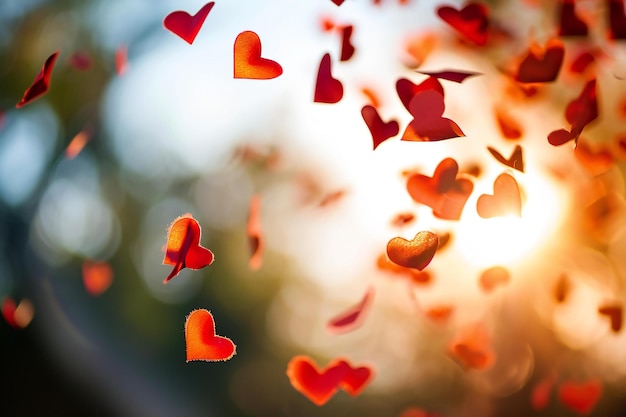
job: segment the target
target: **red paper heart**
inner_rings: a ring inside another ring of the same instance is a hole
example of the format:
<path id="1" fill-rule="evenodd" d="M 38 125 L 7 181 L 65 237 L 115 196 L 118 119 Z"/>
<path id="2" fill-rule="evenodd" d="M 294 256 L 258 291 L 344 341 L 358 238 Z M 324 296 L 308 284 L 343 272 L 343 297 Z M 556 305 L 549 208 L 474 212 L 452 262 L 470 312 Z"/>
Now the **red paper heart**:
<path id="1" fill-rule="evenodd" d="M 417 85 L 413 83 L 409 80 L 404 78 L 400 79 L 396 82 L 396 90 L 401 101 L 406 109 L 410 111 L 410 102 L 418 93 L 429 90 L 433 90 L 444 96 L 444 92 L 443 87 L 436 77 L 429 77 L 424 81 Z"/>
<path id="2" fill-rule="evenodd" d="M 519 65 L 516 80 L 523 83 L 542 83 L 555 81 L 562 65 L 565 51 L 563 42 L 558 39 L 551 39 L 546 43 L 545 48 L 533 43 Z"/>
<path id="3" fill-rule="evenodd" d="M 234 45 L 234 78 L 255 79 L 272 79 L 280 76 L 283 72 L 281 65 L 274 61 L 261 57 L 262 48 L 259 36 L 254 31 L 244 31 L 237 36 Z"/>
<path id="4" fill-rule="evenodd" d="M 437 141 L 465 136 L 459 126 L 453 121 L 447 118 L 442 117 L 445 110 L 444 96 L 433 90 L 429 90 L 420 92 L 413 97 L 409 105 L 409 111 L 414 118 L 407 127 L 403 135 L 401 140 L 406 141 Z"/>
<path id="5" fill-rule="evenodd" d="M 286 373 L 292 386 L 314 403 L 319 406 L 324 405 L 337 391 L 346 374 L 348 368 L 336 361 L 329 364 L 323 371 L 319 371 L 314 361 L 307 356 L 303 355 L 299 355 L 291 359 L 288 364 Z"/>
<path id="6" fill-rule="evenodd" d="M 343 96 L 343 87 L 341 82 L 333 77 L 331 71 L 331 59 L 330 54 L 326 53 L 322 58 L 318 71 L 314 96 L 314 102 L 325 103 L 337 103 Z"/>
<path id="7" fill-rule="evenodd" d="M 398 265 L 409 268 L 414 268 L 421 271 L 430 263 L 438 247 L 438 235 L 427 231 L 423 231 L 416 234 L 416 236 L 410 241 L 400 237 L 396 237 L 390 240 L 387 245 L 387 254 L 389 259 Z"/>
<path id="8" fill-rule="evenodd" d="M 556 130 L 549 134 L 548 139 L 549 143 L 556 146 L 563 144 L 571 140 L 577 140 L 584 128 L 598 117 L 597 91 L 596 84 L 596 79 L 591 79 L 585 86 L 577 98 L 571 101 L 566 108 L 565 115 L 566 119 L 571 126 L 570 131 L 563 129 Z"/>
<path id="9" fill-rule="evenodd" d="M 37 75 L 32 83 L 25 92 L 21 100 L 17 103 L 16 108 L 20 108 L 40 97 L 48 91 L 50 84 L 50 79 L 55 63 L 60 51 L 57 51 L 49 56 L 46 60 L 41 70 Z"/>
<path id="10" fill-rule="evenodd" d="M 509 271 L 505 268 L 500 266 L 496 266 L 485 270 L 481 273 L 479 280 L 481 286 L 485 292 L 490 292 L 498 286 L 503 285 L 508 283 L 510 279 L 510 275 Z"/>
<path id="11" fill-rule="evenodd" d="M 83 261 L 82 269 L 83 281 L 86 291 L 93 296 L 98 296 L 108 289 L 113 280 L 113 271 L 110 265 L 106 262 L 98 262 L 87 260 Z"/>
<path id="12" fill-rule="evenodd" d="M 211 313 L 205 309 L 198 309 L 192 311 L 186 319 L 185 328 L 186 352 L 186 362 L 197 360 L 210 361 L 225 361 L 231 359 L 236 353 L 236 346 L 229 338 L 216 335 L 214 319 Z"/>
<path id="13" fill-rule="evenodd" d="M 339 6 L 346 0 L 331 0 L 332 2 L 338 6 Z"/>
<path id="14" fill-rule="evenodd" d="M 485 5 L 477 3 L 469 3 L 460 10 L 450 6 L 441 6 L 437 9 L 437 13 L 440 18 L 453 28 L 467 40 L 479 46 L 486 45 L 488 38 L 488 31 L 489 21 L 488 17 L 489 11 Z"/>
<path id="15" fill-rule="evenodd" d="M 354 330 L 361 325 L 373 302 L 375 292 L 373 287 L 370 286 L 367 290 L 361 301 L 356 305 L 334 317 L 327 323 L 327 329 L 329 332 L 337 334 L 344 333 Z"/>
<path id="16" fill-rule="evenodd" d="M 626 15 L 625 11 L 624 0 L 608 0 L 609 28 L 609 34 L 610 38 L 615 39 L 626 39 Z"/>
<path id="17" fill-rule="evenodd" d="M 518 145 L 516 145 L 511 156 L 508 159 L 503 156 L 496 149 L 489 146 L 487 147 L 488 151 L 492 154 L 497 161 L 513 169 L 515 169 L 521 172 L 524 172 L 524 165 L 522 147 Z"/>
<path id="18" fill-rule="evenodd" d="M 421 174 L 414 174 L 409 177 L 407 181 L 407 191 L 414 201 L 432 207 L 434 215 L 440 218 L 450 220 L 456 220 L 460 219 L 465 204 L 473 190 L 473 184 L 469 179 L 461 178 L 457 179 L 457 176 L 459 168 L 457 162 L 451 158 L 446 158 L 440 162 L 435 171 L 432 178 Z"/>
<path id="19" fill-rule="evenodd" d="M 559 19 L 559 27 L 558 36 L 587 36 L 588 32 L 587 24 L 579 18 L 575 11 L 575 0 L 561 0 L 561 3 Z"/>
<path id="20" fill-rule="evenodd" d="M 623 309 L 621 305 L 606 305 L 598 308 L 598 313 L 609 317 L 611 323 L 611 327 L 612 331 L 616 333 L 620 331 L 622 327 L 623 319 Z"/>
<path id="21" fill-rule="evenodd" d="M 521 218 L 521 199 L 519 187 L 516 180 L 508 174 L 504 173 L 497 177 L 494 183 L 494 194 L 490 195 L 482 194 L 477 201 L 477 211 L 480 217 L 487 218 L 514 215 Z"/>
<path id="22" fill-rule="evenodd" d="M 353 31 L 353 25 L 348 25 L 341 28 L 342 44 L 341 48 L 340 61 L 346 61 L 350 59 L 355 53 L 355 49 L 351 42 L 351 38 Z"/>
<path id="23" fill-rule="evenodd" d="M 367 366 L 353 367 L 345 360 L 339 360 L 338 365 L 346 368 L 344 376 L 340 384 L 340 388 L 341 388 L 353 397 L 358 396 L 371 380 L 374 375 L 373 369 Z"/>
<path id="24" fill-rule="evenodd" d="M 261 209 L 261 201 L 259 195 L 254 195 L 251 199 L 250 203 L 249 214 L 247 225 L 247 233 L 251 256 L 250 255 L 249 266 L 252 270 L 257 270 L 262 266 L 263 255 L 265 244 L 261 227 L 260 217 Z"/>
<path id="25" fill-rule="evenodd" d="M 397 135 L 399 131 L 399 126 L 396 120 L 392 120 L 386 123 L 382 120 L 375 107 L 367 105 L 362 108 L 361 113 L 364 120 L 372 136 L 373 142 L 373 148 L 374 150 L 383 142 L 392 137 Z"/>
<path id="26" fill-rule="evenodd" d="M 202 7 L 193 17 L 184 11 L 175 11 L 166 16 L 163 21 L 163 27 L 175 34 L 190 44 L 192 44 L 201 28 L 206 18 L 216 2 L 209 2 Z"/>
<path id="27" fill-rule="evenodd" d="M 603 386 L 601 381 L 597 379 L 592 379 L 582 382 L 570 381 L 566 381 L 561 384 L 558 391 L 558 396 L 561 402 L 567 407 L 580 414 L 588 414 L 592 411 L 602 395 L 603 390 Z"/>
<path id="28" fill-rule="evenodd" d="M 198 269 L 204 268 L 212 263 L 214 259 L 213 253 L 208 249 L 200 246 L 201 229 L 199 223 L 189 214 L 185 214 L 174 221 L 169 230 L 168 234 L 166 251 L 163 264 L 174 266 L 173 270 L 164 281 L 165 284 L 172 278 L 176 276 L 183 268 Z"/>

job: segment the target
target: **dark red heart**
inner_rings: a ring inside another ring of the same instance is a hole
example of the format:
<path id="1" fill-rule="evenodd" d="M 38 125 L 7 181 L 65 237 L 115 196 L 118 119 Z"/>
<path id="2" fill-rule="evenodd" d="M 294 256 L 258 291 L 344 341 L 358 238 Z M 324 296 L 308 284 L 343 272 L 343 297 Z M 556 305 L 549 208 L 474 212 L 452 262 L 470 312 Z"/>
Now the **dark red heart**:
<path id="1" fill-rule="evenodd" d="M 175 34 L 190 44 L 192 44 L 201 28 L 206 18 L 216 2 L 210 2 L 205 5 L 193 16 L 184 11 L 176 11 L 171 13 L 164 18 L 163 23 L 164 28 Z"/>
<path id="2" fill-rule="evenodd" d="M 487 43 L 488 37 L 488 33 L 489 21 L 488 17 L 489 11 L 485 5 L 477 3 L 469 3 L 460 10 L 450 6 L 441 6 L 436 10 L 439 17 L 453 28 L 467 40 L 479 46 L 483 46 Z"/>
<path id="3" fill-rule="evenodd" d="M 341 82 L 332 76 L 331 67 L 331 59 L 330 54 L 326 53 L 321 60 L 318 72 L 314 96 L 314 102 L 327 103 L 337 103 L 343 96 L 343 87 Z"/>
<path id="4" fill-rule="evenodd" d="M 519 65 L 516 80 L 523 83 L 542 83 L 554 81 L 557 77 L 563 62 L 565 51 L 563 42 L 558 39 L 550 39 L 543 48 L 537 44 L 532 44 L 527 53 L 521 61 Z"/>
<path id="5" fill-rule="evenodd" d="M 373 142 L 373 149 L 375 149 L 383 142 L 392 137 L 397 135 L 399 131 L 399 126 L 397 121 L 393 120 L 386 122 L 382 120 L 375 107 L 367 105 L 362 108 L 361 113 L 364 120 L 372 136 Z"/>

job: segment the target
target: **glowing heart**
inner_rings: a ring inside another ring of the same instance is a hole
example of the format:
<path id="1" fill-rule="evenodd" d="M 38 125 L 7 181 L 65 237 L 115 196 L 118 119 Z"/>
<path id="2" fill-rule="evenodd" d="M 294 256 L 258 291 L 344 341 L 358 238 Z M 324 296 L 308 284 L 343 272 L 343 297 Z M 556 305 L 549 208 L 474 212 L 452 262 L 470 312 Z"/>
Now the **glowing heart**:
<path id="1" fill-rule="evenodd" d="M 367 290 L 361 301 L 356 305 L 334 317 L 328 322 L 327 327 L 328 331 L 335 334 L 346 333 L 359 327 L 363 322 L 373 302 L 375 292 L 373 287 L 370 286 Z"/>
<path id="2" fill-rule="evenodd" d="M 336 361 L 329 364 L 324 370 L 320 371 L 314 361 L 302 354 L 291 359 L 288 364 L 286 373 L 292 386 L 314 403 L 319 406 L 324 405 L 338 390 L 341 383 L 346 375 L 347 367 Z"/>
<path id="3" fill-rule="evenodd" d="M 509 271 L 505 268 L 500 266 L 496 266 L 485 270 L 480 274 L 479 282 L 481 286 L 485 292 L 491 292 L 498 286 L 504 285 L 508 283 L 510 279 L 510 275 Z"/>
<path id="4" fill-rule="evenodd" d="M 396 120 L 392 120 L 386 123 L 382 120 L 375 107 L 367 105 L 362 108 L 361 113 L 364 120 L 372 136 L 373 142 L 373 148 L 374 150 L 383 142 L 392 137 L 397 135 L 399 131 L 399 126 Z"/>
<path id="5" fill-rule="evenodd" d="M 561 0 L 561 4 L 559 20 L 559 27 L 558 36 L 587 36 L 588 32 L 587 24 L 578 17 L 575 11 L 575 0 Z"/>
<path id="6" fill-rule="evenodd" d="M 184 11 L 175 11 L 166 16 L 163 21 L 163 27 L 175 34 L 190 44 L 192 44 L 201 28 L 206 18 L 216 2 L 209 2 L 202 7 L 193 17 Z"/>
<path id="7" fill-rule="evenodd" d="M 620 331 L 622 327 L 623 319 L 623 310 L 621 305 L 606 305 L 598 308 L 598 313 L 602 315 L 606 316 L 610 319 L 611 327 L 612 331 L 616 333 Z"/>
<path id="8" fill-rule="evenodd" d="M 83 281 L 86 291 L 93 296 L 98 296 L 108 289 L 113 280 L 113 271 L 110 265 L 106 262 L 97 262 L 88 260 L 84 260 L 82 267 Z"/>
<path id="9" fill-rule="evenodd" d="M 355 49 L 351 42 L 351 38 L 353 31 L 353 25 L 348 25 L 341 28 L 342 40 L 341 52 L 340 57 L 340 61 L 346 61 L 350 59 L 355 53 Z"/>
<path id="10" fill-rule="evenodd" d="M 343 87 L 341 82 L 332 76 L 331 61 L 330 54 L 326 53 L 322 58 L 318 71 L 314 96 L 314 102 L 325 103 L 337 103 L 343 96 Z"/>
<path id="11" fill-rule="evenodd" d="M 416 236 L 410 241 L 400 237 L 396 237 L 390 240 L 387 245 L 387 254 L 389 259 L 398 265 L 408 268 L 414 268 L 421 271 L 430 263 L 433 258 L 438 246 L 438 235 L 427 231 L 423 231 L 416 234 Z"/>
<path id="12" fill-rule="evenodd" d="M 180 272 L 183 268 L 198 269 L 203 268 L 211 264 L 214 259 L 213 253 L 208 249 L 200 246 L 201 229 L 199 223 L 189 214 L 185 214 L 174 221 L 169 230 L 168 234 L 166 251 L 163 264 L 174 266 L 173 270 L 163 282 L 166 283 Z"/>
<path id="13" fill-rule="evenodd" d="M 459 168 L 457 162 L 451 158 L 446 158 L 439 163 L 434 173 L 432 178 L 421 174 L 413 174 L 408 178 L 406 187 L 409 194 L 415 202 L 427 205 L 433 209 L 433 213 L 439 218 L 451 220 L 457 220 L 461 217 L 462 211 L 473 189 L 473 184 L 469 179 L 461 178 L 457 179 L 457 176 Z"/>
<path id="14" fill-rule="evenodd" d="M 477 201 L 477 211 L 480 217 L 485 218 L 500 217 L 510 215 L 521 217 L 521 208 L 522 208 L 520 191 L 516 180 L 508 174 L 504 173 L 497 177 L 494 183 L 494 194 L 490 195 L 482 194 Z"/>
<path id="15" fill-rule="evenodd" d="M 521 172 L 524 172 L 524 166 L 522 146 L 516 145 L 511 156 L 507 159 L 494 148 L 489 146 L 487 147 L 488 151 L 492 154 L 497 161 L 513 169 L 515 169 Z"/>
<path id="16" fill-rule="evenodd" d="M 560 400 L 565 406 L 574 411 L 581 414 L 590 414 L 601 397 L 603 390 L 603 386 L 601 381 L 597 379 L 592 379 L 582 382 L 570 381 L 566 381 L 561 384 L 558 390 L 558 396 Z"/>
<path id="17" fill-rule="evenodd" d="M 234 45 L 234 78 L 241 79 L 272 79 L 281 75 L 283 71 L 282 67 L 277 62 L 261 57 L 262 48 L 259 36 L 254 31 L 244 31 L 237 36 Z"/>
<path id="18" fill-rule="evenodd" d="M 261 201 L 259 195 L 254 195 L 251 199 L 250 204 L 249 215 L 247 225 L 247 233 L 251 255 L 249 262 L 249 267 L 253 270 L 258 270 L 262 264 L 265 242 L 263 236 L 260 219 L 261 205 Z"/>
<path id="19" fill-rule="evenodd" d="M 452 342 L 449 346 L 449 351 L 458 362 L 466 369 L 483 370 L 487 369 L 492 366 L 495 361 L 495 354 L 492 349 L 489 336 L 484 328 L 480 325 L 476 325 L 462 330 Z"/>
<path id="20" fill-rule="evenodd" d="M 17 103 L 16 108 L 20 108 L 40 97 L 48 91 L 50 84 L 50 79 L 55 63 L 60 51 L 57 51 L 47 58 L 41 70 L 37 75 L 32 83 L 25 92 L 21 100 Z"/>
<path id="21" fill-rule="evenodd" d="M 345 360 L 339 360 L 338 365 L 345 368 L 345 374 L 339 386 L 350 395 L 354 397 L 359 395 L 360 393 L 367 385 L 370 382 L 374 375 L 373 369 L 367 366 L 353 367 Z"/>
<path id="22" fill-rule="evenodd" d="M 486 6 L 478 3 L 469 3 L 460 10 L 450 6 L 441 6 L 436 10 L 439 17 L 454 29 L 467 40 L 479 46 L 486 45 L 488 38 L 488 30 L 489 22 L 488 15 L 489 11 Z"/>
<path id="23" fill-rule="evenodd" d="M 551 39 L 546 44 L 545 49 L 536 44 L 532 44 L 524 58 L 520 62 L 516 76 L 516 80 L 523 83 L 544 83 L 554 81 L 557 77 L 563 62 L 565 51 L 563 42 L 558 39 Z"/>
<path id="24" fill-rule="evenodd" d="M 236 353 L 236 346 L 229 338 L 216 335 L 214 319 L 211 313 L 205 309 L 198 309 L 192 311 L 186 319 L 185 328 L 186 352 L 186 362 L 197 360 L 208 361 L 225 361 L 231 359 Z"/>
<path id="25" fill-rule="evenodd" d="M 411 100 L 409 106 L 409 111 L 414 118 L 407 127 L 402 137 L 402 141 L 437 141 L 465 136 L 461 129 L 455 122 L 450 119 L 442 117 L 445 110 L 444 96 L 433 90 L 426 90 L 415 95 Z"/>

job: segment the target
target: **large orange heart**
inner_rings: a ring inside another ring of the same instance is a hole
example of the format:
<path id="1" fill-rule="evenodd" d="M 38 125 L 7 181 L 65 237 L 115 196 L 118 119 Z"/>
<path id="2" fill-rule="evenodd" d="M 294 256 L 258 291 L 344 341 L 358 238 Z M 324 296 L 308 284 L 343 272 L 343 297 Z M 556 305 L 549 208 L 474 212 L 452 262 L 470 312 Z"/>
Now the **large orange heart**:
<path id="1" fill-rule="evenodd" d="M 404 267 L 417 269 L 421 271 L 430 263 L 438 247 L 438 236 L 431 232 L 423 231 L 416 234 L 413 240 L 409 241 L 400 237 L 396 237 L 390 240 L 387 245 L 387 254 L 389 259 L 393 262 Z"/>
<path id="2" fill-rule="evenodd" d="M 228 337 L 216 336 L 214 320 L 212 315 L 207 309 L 198 309 L 191 312 L 187 318 L 185 325 L 186 357 L 187 362 L 196 360 L 211 361 L 223 361 L 228 360 L 236 354 L 236 346 Z"/>
<path id="3" fill-rule="evenodd" d="M 484 194 L 479 197 L 477 201 L 477 211 L 480 217 L 487 218 L 514 215 L 521 218 L 521 199 L 519 187 L 515 179 L 508 174 L 504 173 L 497 177 L 494 183 L 494 194 L 490 195 Z"/>
<path id="4" fill-rule="evenodd" d="M 286 373 L 293 387 L 308 398 L 314 403 L 319 406 L 324 405 L 337 391 L 346 374 L 348 367 L 338 362 L 334 362 L 330 364 L 322 371 L 318 370 L 317 365 L 308 356 L 300 355 L 291 359 L 288 364 Z"/>
<path id="5" fill-rule="evenodd" d="M 561 384 L 558 391 L 558 396 L 561 402 L 568 408 L 581 414 L 588 414 L 592 411 L 602 394 L 603 388 L 601 381 L 597 379 L 591 379 L 584 382 L 566 381 Z"/>
<path id="6" fill-rule="evenodd" d="M 185 214 L 175 220 L 169 230 L 167 242 L 167 246 L 163 264 L 172 265 L 175 267 L 163 282 L 166 283 L 172 278 L 176 276 L 183 268 L 200 269 L 211 264 L 214 259 L 213 253 L 208 249 L 200 246 L 201 229 L 199 223 L 189 214 Z"/>
<path id="7" fill-rule="evenodd" d="M 281 75 L 283 71 L 281 65 L 274 61 L 261 57 L 261 42 L 259 37 L 255 32 L 249 31 L 244 31 L 237 36 L 234 45 L 234 78 L 255 79 L 272 79 Z"/>

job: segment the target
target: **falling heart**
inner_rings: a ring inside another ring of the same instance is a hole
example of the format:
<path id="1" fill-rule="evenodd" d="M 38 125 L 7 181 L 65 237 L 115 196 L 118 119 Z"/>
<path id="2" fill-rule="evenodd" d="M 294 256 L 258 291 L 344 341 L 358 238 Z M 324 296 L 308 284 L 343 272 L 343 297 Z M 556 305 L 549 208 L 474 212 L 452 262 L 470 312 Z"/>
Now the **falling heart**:
<path id="1" fill-rule="evenodd" d="M 345 368 L 345 374 L 340 384 L 340 387 L 353 397 L 358 396 L 371 380 L 374 375 L 373 369 L 367 366 L 353 367 L 345 360 L 339 360 L 338 364 Z"/>
<path id="2" fill-rule="evenodd" d="M 502 154 L 494 148 L 489 146 L 487 148 L 488 150 L 497 161 L 513 169 L 515 169 L 521 172 L 524 172 L 524 168 L 523 151 L 521 145 L 516 145 L 511 156 L 509 158 L 505 158 Z"/>
<path id="3" fill-rule="evenodd" d="M 449 6 L 442 6 L 437 9 L 437 13 L 440 18 L 453 28 L 466 39 L 479 46 L 486 45 L 488 38 L 488 28 L 489 24 L 488 15 L 489 11 L 485 5 L 474 3 L 468 3 L 461 11 Z"/>
<path id="4" fill-rule="evenodd" d="M 50 78 L 57 58 L 60 52 L 58 50 L 47 58 L 41 70 L 37 75 L 32 83 L 25 92 L 21 100 L 16 104 L 16 108 L 20 108 L 33 101 L 48 92 L 50 82 Z"/>
<path id="5" fill-rule="evenodd" d="M 485 292 L 490 292 L 494 290 L 497 286 L 504 285 L 508 283 L 510 279 L 510 275 L 509 271 L 505 268 L 500 266 L 496 266 L 487 269 L 482 272 L 479 279 L 479 283 Z"/>
<path id="6" fill-rule="evenodd" d="M 444 92 L 443 87 L 437 78 L 430 76 L 420 84 L 415 84 L 409 80 L 404 78 L 397 80 L 396 85 L 396 89 L 398 96 L 406 109 L 410 111 L 410 102 L 418 93 L 429 90 L 433 90 L 444 96 Z"/>
<path id="7" fill-rule="evenodd" d="M 438 236 L 431 232 L 425 231 L 421 231 L 410 241 L 400 237 L 396 237 L 390 240 L 387 245 L 387 254 L 389 259 L 398 265 L 409 268 L 414 268 L 421 271 L 430 263 L 438 247 Z"/>
<path id="8" fill-rule="evenodd" d="M 326 53 L 321 60 L 318 72 L 314 96 L 314 102 L 325 103 L 337 103 L 343 96 L 343 84 L 332 76 L 331 61 L 330 54 Z"/>
<path id="9" fill-rule="evenodd" d="M 319 406 L 324 405 L 338 390 L 347 372 L 347 367 L 339 362 L 330 363 L 324 370 L 320 371 L 314 361 L 305 355 L 300 355 L 291 359 L 288 364 L 286 373 L 292 386 L 314 403 Z"/>
<path id="10" fill-rule="evenodd" d="M 487 218 L 514 215 L 521 218 L 521 199 L 519 187 L 516 180 L 508 174 L 504 173 L 497 177 L 494 183 L 494 194 L 490 195 L 482 194 L 477 201 L 477 211 L 480 217 Z"/>
<path id="11" fill-rule="evenodd" d="M 236 353 L 236 346 L 229 338 L 216 335 L 214 319 L 211 313 L 205 309 L 198 309 L 192 311 L 186 319 L 185 328 L 186 352 L 186 362 L 197 360 L 208 361 L 225 361 L 231 359 Z"/>
<path id="12" fill-rule="evenodd" d="M 523 58 L 519 65 L 516 80 L 523 83 L 544 83 L 554 81 L 557 77 L 563 62 L 565 51 L 563 42 L 558 39 L 552 39 L 547 42 L 545 48 L 541 48 L 539 45 L 533 44 L 528 51 L 527 55 Z"/>
<path id="13" fill-rule="evenodd" d="M 409 111 L 414 118 L 407 127 L 402 137 L 402 141 L 437 141 L 465 136 L 459 126 L 453 121 L 447 118 L 442 117 L 445 110 L 444 96 L 433 90 L 426 90 L 415 95 L 411 100 L 409 107 Z"/>
<path id="14" fill-rule="evenodd" d="M 399 131 L 399 126 L 396 120 L 392 120 L 386 123 L 382 120 L 375 107 L 367 105 L 362 108 L 361 113 L 364 120 L 372 136 L 373 142 L 373 148 L 374 150 L 383 142 L 392 137 L 397 135 Z"/>
<path id="15" fill-rule="evenodd" d="M 176 11 L 171 13 L 164 18 L 163 23 L 164 28 L 175 34 L 190 44 L 193 43 L 205 20 L 215 3 L 216 2 L 210 2 L 205 5 L 193 16 L 184 11 Z"/>
<path id="16" fill-rule="evenodd" d="M 603 387 L 601 381 L 597 379 L 592 379 L 582 382 L 570 381 L 566 381 L 561 384 L 558 391 L 558 396 L 560 400 L 564 405 L 572 410 L 581 414 L 588 414 L 592 411 L 602 395 Z"/>
<path id="17" fill-rule="evenodd" d="M 261 57 L 262 48 L 259 36 L 254 31 L 244 31 L 236 37 L 234 45 L 234 78 L 243 79 L 272 79 L 280 76 L 283 72 L 281 65 L 272 60 Z"/>

